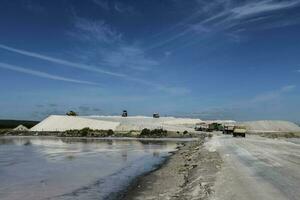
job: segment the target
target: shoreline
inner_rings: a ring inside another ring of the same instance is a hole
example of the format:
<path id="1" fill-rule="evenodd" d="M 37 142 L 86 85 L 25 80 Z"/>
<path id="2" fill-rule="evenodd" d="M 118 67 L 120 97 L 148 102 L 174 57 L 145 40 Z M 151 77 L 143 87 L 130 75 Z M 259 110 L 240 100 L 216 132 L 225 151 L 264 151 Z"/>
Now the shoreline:
<path id="1" fill-rule="evenodd" d="M 198 141 L 194 141 L 183 144 L 179 146 L 177 151 L 173 152 L 159 167 L 154 170 L 136 178 L 128 188 L 121 199 L 126 200 L 155 199 L 165 199 L 180 200 L 184 199 L 188 200 L 199 199 L 208 199 L 213 193 L 213 187 L 216 177 L 216 173 L 220 170 L 222 162 L 220 155 L 216 152 L 211 152 L 206 149 L 204 145 L 205 141 L 205 137 L 201 137 Z"/>
<path id="2" fill-rule="evenodd" d="M 130 141 L 134 140 L 139 141 L 164 141 L 169 142 L 167 141 L 174 142 L 190 142 L 199 140 L 199 138 L 197 137 L 176 137 L 178 138 L 171 137 L 153 138 L 149 137 L 145 138 L 135 137 L 71 137 L 65 136 L 67 137 L 61 137 L 53 135 L 43 135 L 45 136 L 37 135 L 0 135 L 0 138 L 16 138 L 20 137 L 27 138 L 33 138 L 37 137 L 44 138 L 48 138 L 67 139 L 76 139 L 95 140 L 121 140 Z"/>

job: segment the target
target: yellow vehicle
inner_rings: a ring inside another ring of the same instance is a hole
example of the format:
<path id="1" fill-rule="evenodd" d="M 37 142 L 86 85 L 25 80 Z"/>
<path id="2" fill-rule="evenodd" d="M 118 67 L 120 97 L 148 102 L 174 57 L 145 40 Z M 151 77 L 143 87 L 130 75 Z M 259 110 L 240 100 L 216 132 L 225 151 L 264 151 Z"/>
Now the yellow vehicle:
<path id="1" fill-rule="evenodd" d="M 233 132 L 233 137 L 242 136 L 240 137 L 245 137 L 246 136 L 246 132 L 247 130 L 245 126 L 235 126 Z"/>

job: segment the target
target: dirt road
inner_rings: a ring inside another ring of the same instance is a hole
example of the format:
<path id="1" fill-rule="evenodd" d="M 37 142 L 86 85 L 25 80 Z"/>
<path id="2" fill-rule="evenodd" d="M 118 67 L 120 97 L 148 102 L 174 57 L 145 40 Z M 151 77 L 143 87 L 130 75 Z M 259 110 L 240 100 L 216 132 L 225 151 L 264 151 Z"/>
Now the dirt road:
<path id="1" fill-rule="evenodd" d="M 266 200 L 300 200 L 300 139 L 286 140 L 277 140 L 264 138 L 256 136 L 249 136 L 246 138 L 232 138 L 232 136 L 222 135 L 218 135 L 208 142 L 206 147 L 211 151 L 218 151 L 221 155 L 224 161 L 222 169 L 217 176 L 217 180 L 214 187 L 215 193 L 212 199 L 217 200 L 251 200 L 255 199 Z"/>

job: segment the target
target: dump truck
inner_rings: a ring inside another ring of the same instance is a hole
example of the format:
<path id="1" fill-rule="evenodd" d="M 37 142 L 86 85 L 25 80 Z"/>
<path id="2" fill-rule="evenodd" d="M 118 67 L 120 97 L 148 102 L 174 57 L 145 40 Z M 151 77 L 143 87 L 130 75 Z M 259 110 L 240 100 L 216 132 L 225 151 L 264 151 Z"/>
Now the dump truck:
<path id="1" fill-rule="evenodd" d="M 223 126 L 223 134 L 233 134 L 234 130 L 234 127 L 236 126 L 232 125 L 227 125 L 229 124 Z"/>
<path id="2" fill-rule="evenodd" d="M 246 132 L 247 130 L 245 126 L 235 126 L 233 132 L 233 137 L 242 136 L 240 137 L 245 137 L 246 136 Z"/>
<path id="3" fill-rule="evenodd" d="M 219 123 L 215 122 L 209 124 L 209 129 L 212 131 L 223 131 L 223 125 Z"/>
<path id="4" fill-rule="evenodd" d="M 72 111 L 67 112 L 66 115 L 69 116 L 77 116 L 79 115 L 75 112 L 71 110 Z"/>
<path id="5" fill-rule="evenodd" d="M 197 124 L 196 125 L 195 130 L 198 131 L 202 131 L 209 132 L 213 131 L 212 126 L 211 128 L 210 124 L 204 123 L 199 123 Z"/>
<path id="6" fill-rule="evenodd" d="M 122 117 L 127 117 L 128 115 L 127 110 L 123 110 Z"/>

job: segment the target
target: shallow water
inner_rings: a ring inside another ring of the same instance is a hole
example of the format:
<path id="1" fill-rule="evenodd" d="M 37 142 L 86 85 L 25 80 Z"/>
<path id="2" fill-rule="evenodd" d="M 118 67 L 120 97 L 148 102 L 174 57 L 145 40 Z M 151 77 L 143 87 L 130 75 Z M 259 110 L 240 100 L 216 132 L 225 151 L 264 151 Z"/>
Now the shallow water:
<path id="1" fill-rule="evenodd" d="M 148 141 L 126 140 L 110 140 L 88 139 L 64 138 L 30 137 L 2 137 L 0 140 L 0 200 L 40 200 L 44 199 L 51 200 L 58 200 L 81 199 L 88 200 L 111 199 L 118 198 L 119 192 L 128 186 L 131 181 L 136 177 L 144 173 L 152 170 L 166 158 L 177 146 L 175 141 Z"/>

